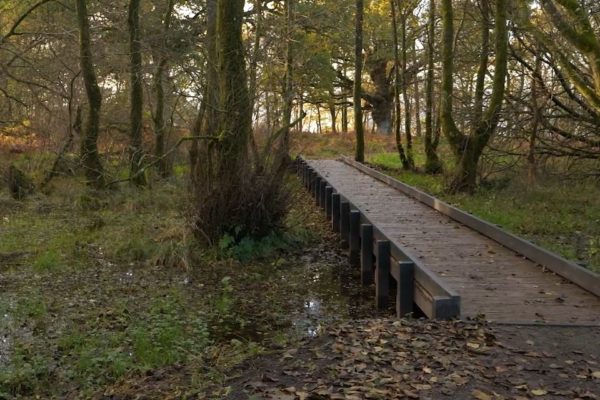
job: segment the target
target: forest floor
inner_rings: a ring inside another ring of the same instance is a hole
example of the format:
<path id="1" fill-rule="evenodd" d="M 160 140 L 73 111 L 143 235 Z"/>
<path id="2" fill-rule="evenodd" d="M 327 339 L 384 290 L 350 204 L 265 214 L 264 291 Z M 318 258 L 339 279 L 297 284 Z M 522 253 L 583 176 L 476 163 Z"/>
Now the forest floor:
<path id="1" fill-rule="evenodd" d="M 568 328 L 489 326 L 474 321 L 469 323 L 392 319 L 392 312 L 375 313 L 372 288 L 361 289 L 356 269 L 351 268 L 323 216 L 293 177 L 289 180 L 291 212 L 282 231 L 259 241 L 247 241 L 233 247 L 221 242 L 214 250 L 204 251 L 197 246 L 187 227 L 188 202 L 184 171 L 177 169 L 177 177 L 142 190 L 124 186 L 109 192 L 95 192 L 85 188 L 75 177 L 57 178 L 45 194 L 38 193 L 21 202 L 10 199 L 2 187 L 0 195 L 0 399 L 149 399 L 220 398 L 241 399 L 444 398 L 453 399 L 598 398 L 600 371 L 599 328 Z"/>
<path id="2" fill-rule="evenodd" d="M 370 291 L 362 289 L 321 216 L 295 178 L 290 180 L 292 209 L 281 232 L 259 241 L 246 241 L 232 247 L 221 242 L 214 250 L 201 250 L 188 232 L 187 221 L 188 199 L 183 176 L 140 190 L 125 186 L 109 192 L 91 192 L 73 178 L 56 178 L 48 194 L 37 193 L 23 201 L 12 200 L 3 189 L 0 198 L 0 399 L 27 398 L 105 399 L 146 398 L 203 398 L 207 389 L 223 382 L 232 368 L 247 358 L 282 348 L 302 338 L 319 336 L 327 328 L 347 319 L 373 317 Z"/>

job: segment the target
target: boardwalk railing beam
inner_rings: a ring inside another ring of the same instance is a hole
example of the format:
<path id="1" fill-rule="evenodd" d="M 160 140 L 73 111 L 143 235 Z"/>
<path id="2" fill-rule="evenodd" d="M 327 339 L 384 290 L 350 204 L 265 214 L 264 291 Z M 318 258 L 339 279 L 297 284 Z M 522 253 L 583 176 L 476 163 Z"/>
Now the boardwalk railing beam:
<path id="1" fill-rule="evenodd" d="M 374 257 L 373 250 L 373 226 L 370 224 L 362 224 L 360 228 L 361 244 L 360 257 L 361 263 L 361 282 L 363 286 L 367 286 L 373 283 L 373 261 Z"/>

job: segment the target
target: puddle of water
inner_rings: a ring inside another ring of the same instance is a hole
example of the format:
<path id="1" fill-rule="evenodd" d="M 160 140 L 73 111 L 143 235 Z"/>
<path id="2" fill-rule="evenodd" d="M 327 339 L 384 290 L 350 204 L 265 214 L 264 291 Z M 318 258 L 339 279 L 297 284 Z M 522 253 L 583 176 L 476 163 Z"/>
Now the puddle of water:
<path id="1" fill-rule="evenodd" d="M 306 279 L 303 280 L 305 292 L 297 311 L 291 315 L 292 323 L 292 329 L 296 334 L 310 338 L 318 336 L 323 332 L 326 326 L 341 320 L 366 318 L 375 315 L 372 289 L 365 289 L 361 286 L 358 268 L 350 265 L 346 257 L 333 250 L 323 247 L 311 250 L 311 253 L 300 258 L 300 266 L 301 276 L 303 271 Z"/>
<path id="2" fill-rule="evenodd" d="M 9 364 L 12 352 L 11 327 L 13 325 L 13 321 L 11 317 L 7 312 L 3 312 L 0 316 L 0 369 L 5 367 Z"/>

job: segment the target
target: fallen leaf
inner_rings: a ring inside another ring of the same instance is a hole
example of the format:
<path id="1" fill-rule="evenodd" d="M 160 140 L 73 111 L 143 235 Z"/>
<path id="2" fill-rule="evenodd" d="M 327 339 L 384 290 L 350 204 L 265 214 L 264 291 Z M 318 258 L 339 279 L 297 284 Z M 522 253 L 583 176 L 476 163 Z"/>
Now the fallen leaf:
<path id="1" fill-rule="evenodd" d="M 478 400 L 492 400 L 492 396 L 480 390 L 476 389 L 472 391 L 472 397 Z"/>
<path id="2" fill-rule="evenodd" d="M 542 389 L 533 389 L 532 391 L 531 389 L 531 394 L 533 394 L 535 396 L 543 396 L 547 394 L 548 392 L 546 390 Z"/>

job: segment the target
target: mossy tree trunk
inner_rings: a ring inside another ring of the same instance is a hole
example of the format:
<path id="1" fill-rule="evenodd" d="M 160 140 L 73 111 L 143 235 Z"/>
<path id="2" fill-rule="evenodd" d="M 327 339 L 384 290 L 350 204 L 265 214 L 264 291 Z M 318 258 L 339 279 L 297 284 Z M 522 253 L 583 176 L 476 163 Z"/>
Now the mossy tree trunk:
<path id="1" fill-rule="evenodd" d="M 209 36 L 207 44 L 208 52 L 216 54 L 216 63 L 208 62 L 206 112 L 204 118 L 204 133 L 209 140 L 202 144 L 203 151 L 198 160 L 196 187 L 197 200 L 196 232 L 210 244 L 215 243 L 223 234 L 229 234 L 242 236 L 251 234 L 254 227 L 249 224 L 249 208 L 253 208 L 250 189 L 253 185 L 248 153 L 248 148 L 251 134 L 252 105 L 249 94 L 242 35 L 242 28 L 245 0 L 216 0 L 216 8 L 209 10 Z M 217 88 L 217 93 L 209 93 L 212 88 Z"/>
<path id="2" fill-rule="evenodd" d="M 291 128 L 290 126 L 292 117 L 294 93 L 294 50 L 293 46 L 294 40 L 294 6 L 295 0 L 285 0 L 286 14 L 286 69 L 284 83 L 284 97 L 283 101 L 284 105 L 283 112 L 283 131 L 281 141 L 281 145 L 279 149 L 279 155 L 285 163 L 289 162 L 289 140 Z"/>
<path id="3" fill-rule="evenodd" d="M 390 0 L 392 24 L 393 41 L 394 49 L 394 100 L 395 108 L 394 117 L 395 115 L 394 127 L 396 143 L 396 147 L 398 152 L 403 169 L 408 170 L 412 167 L 407 156 L 406 155 L 402 142 L 401 131 L 401 125 L 402 117 L 400 99 L 401 74 L 400 67 L 400 58 L 398 46 L 398 32 L 395 0 Z"/>
<path id="4" fill-rule="evenodd" d="M 364 151 L 364 130 L 362 114 L 362 81 L 363 59 L 362 53 L 363 49 L 363 31 L 364 9 L 364 4 L 363 0 L 356 0 L 355 29 L 355 65 L 354 88 L 353 96 L 354 108 L 354 124 L 356 139 L 355 160 L 359 162 L 364 162 L 365 158 Z"/>
<path id="5" fill-rule="evenodd" d="M 85 87 L 88 100 L 88 114 L 81 142 L 81 158 L 87 181 L 90 185 L 98 188 L 103 187 L 105 183 L 103 167 L 99 155 L 97 143 L 99 134 L 100 124 L 100 114 L 102 102 L 102 97 L 100 89 L 98 85 L 92 56 L 90 32 L 87 7 L 87 0 L 77 0 L 76 3 L 79 34 L 79 43 L 80 63 Z"/>
<path id="6" fill-rule="evenodd" d="M 205 89 L 203 94 L 202 105 L 198 112 L 194 134 L 196 136 L 217 136 L 218 102 L 218 72 L 217 49 L 217 0 L 206 0 L 206 29 L 205 46 L 207 55 L 206 60 L 206 72 Z M 192 146 L 192 150 L 198 154 L 192 156 L 192 160 L 195 164 L 191 167 L 192 175 L 192 181 L 209 181 L 213 168 L 213 160 L 210 153 L 215 143 L 195 140 Z"/>
<path id="7" fill-rule="evenodd" d="M 434 89 L 435 71 L 434 67 L 435 63 L 435 38 L 436 0 L 430 0 L 428 14 L 427 55 L 427 69 L 425 95 L 426 105 L 425 122 L 424 148 L 426 157 L 425 168 L 426 172 L 432 174 L 440 173 L 443 169 L 437 151 L 437 146 L 434 137 Z"/>
<path id="8" fill-rule="evenodd" d="M 142 139 L 143 119 L 143 92 L 142 61 L 139 14 L 141 0 L 130 0 L 128 12 L 129 43 L 130 47 L 130 150 L 130 178 L 133 183 L 137 185 L 144 185 L 146 182 L 142 164 L 143 158 Z"/>
<path id="9" fill-rule="evenodd" d="M 408 169 L 414 169 L 415 167 L 414 163 L 412 139 L 411 101 L 408 93 L 407 70 L 407 46 L 407 12 L 401 8 L 400 0 L 398 2 L 398 6 L 401 22 L 401 44 L 402 48 L 401 69 L 401 88 L 404 107 L 404 119 L 406 146 L 406 156 Z"/>
<path id="10" fill-rule="evenodd" d="M 175 0 L 168 0 L 167 9 L 163 21 L 163 32 L 162 45 L 159 50 L 159 55 L 156 61 L 157 65 L 154 77 L 153 85 L 156 98 L 156 104 L 154 114 L 154 121 L 155 147 L 154 151 L 155 157 L 159 160 L 157 166 L 158 171 L 161 177 L 165 178 L 171 175 L 170 165 L 168 161 L 164 156 L 165 150 L 165 137 L 166 133 L 165 118 L 165 97 L 164 82 L 169 60 L 167 45 L 168 47 L 167 37 L 169 33 L 175 2 Z"/>
<path id="11" fill-rule="evenodd" d="M 219 89 L 218 148 L 217 173 L 220 178 L 233 179 L 246 167 L 248 143 L 251 131 L 251 113 L 245 65 L 244 44 L 242 38 L 242 26 L 245 0 L 219 0 L 217 10 L 217 53 L 219 80 L 218 78 Z"/>
<path id="12" fill-rule="evenodd" d="M 456 157 L 456 168 L 453 180 L 449 188 L 450 192 L 472 192 L 476 189 L 479 159 L 498 125 L 504 95 L 507 70 L 508 46 L 507 11 L 507 0 L 497 0 L 495 6 L 495 52 L 494 75 L 492 86 L 492 91 L 486 112 L 477 110 L 478 104 L 474 109 L 474 115 L 480 116 L 478 120 L 473 122 L 474 127 L 470 133 L 463 133 L 456 124 L 453 117 L 453 63 L 454 55 L 453 42 L 454 38 L 453 9 L 452 0 L 442 0 L 442 13 L 443 29 L 441 115 L 442 130 L 446 137 Z M 480 74 L 484 59 L 487 66 L 488 51 L 484 58 L 482 51 L 480 63 Z M 485 34 L 481 45 L 485 52 Z M 488 29 L 487 24 L 481 29 Z M 484 14 L 483 21 L 487 20 Z M 487 12 L 482 7 L 482 12 Z"/>

